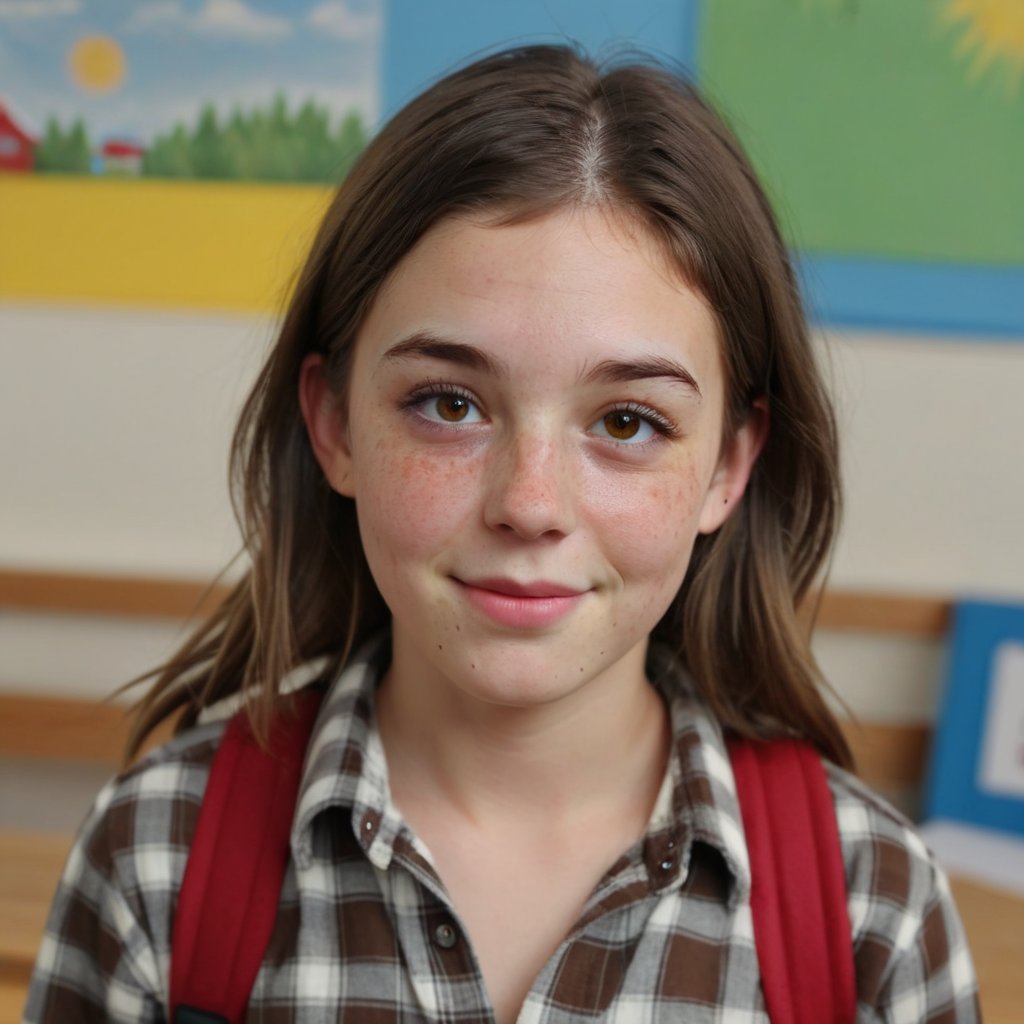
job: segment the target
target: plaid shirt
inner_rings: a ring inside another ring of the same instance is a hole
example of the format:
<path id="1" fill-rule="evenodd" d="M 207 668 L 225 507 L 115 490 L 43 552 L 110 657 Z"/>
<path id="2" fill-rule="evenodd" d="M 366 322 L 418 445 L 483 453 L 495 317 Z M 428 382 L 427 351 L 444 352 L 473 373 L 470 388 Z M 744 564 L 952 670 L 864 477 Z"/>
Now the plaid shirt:
<path id="1" fill-rule="evenodd" d="M 291 836 L 292 853 L 272 937 L 251 995 L 247 1021 L 268 1024 L 328 1022 L 494 1021 L 479 965 L 425 847 L 409 830 L 390 799 L 385 761 L 373 718 L 373 689 L 384 667 L 385 643 L 366 647 L 329 689 L 311 738 Z M 689 690 L 683 673 L 664 664 L 653 666 L 669 704 L 675 741 L 668 771 L 645 836 L 607 871 L 573 929 L 538 975 L 518 1017 L 521 1024 L 684 1021 L 747 1024 L 767 1022 L 752 934 L 749 864 L 731 771 L 720 730 Z M 176 737 L 104 788 L 76 843 L 60 883 L 32 979 L 25 1021 L 58 1024 L 101 1020 L 130 1023 L 166 1021 L 172 922 L 176 900 L 211 761 L 224 727 L 223 717 Z M 908 823 L 846 772 L 828 766 L 845 860 L 859 1000 L 857 1021 L 948 1023 L 978 1021 L 975 979 L 964 936 L 943 875 Z"/>

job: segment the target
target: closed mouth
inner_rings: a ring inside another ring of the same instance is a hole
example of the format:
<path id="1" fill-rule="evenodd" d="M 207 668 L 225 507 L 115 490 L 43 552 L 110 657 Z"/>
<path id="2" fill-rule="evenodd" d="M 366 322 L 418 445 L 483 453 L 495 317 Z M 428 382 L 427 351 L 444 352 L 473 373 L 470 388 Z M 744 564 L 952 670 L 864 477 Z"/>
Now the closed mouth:
<path id="1" fill-rule="evenodd" d="M 533 631 L 553 628 L 572 613 L 589 591 L 548 581 L 533 581 L 525 582 L 493 578 L 466 580 L 455 578 L 470 606 L 487 619 L 505 629 Z"/>
<path id="2" fill-rule="evenodd" d="M 542 599 L 551 598 L 576 597 L 586 592 L 588 588 L 574 587 L 543 580 L 537 581 L 522 582 L 501 578 L 486 578 L 469 580 L 459 579 L 462 584 L 476 589 L 489 591 L 509 597 Z"/>

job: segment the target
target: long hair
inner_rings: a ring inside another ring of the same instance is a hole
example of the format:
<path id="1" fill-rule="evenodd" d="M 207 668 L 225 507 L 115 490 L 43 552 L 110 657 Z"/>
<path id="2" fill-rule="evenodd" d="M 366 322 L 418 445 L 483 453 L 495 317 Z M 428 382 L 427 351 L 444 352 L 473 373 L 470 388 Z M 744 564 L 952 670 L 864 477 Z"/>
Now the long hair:
<path id="1" fill-rule="evenodd" d="M 311 451 L 298 401 L 299 368 L 308 353 L 322 353 L 331 385 L 343 403 L 356 334 L 383 283 L 420 237 L 440 219 L 461 213 L 488 213 L 499 223 L 523 220 L 572 204 L 603 204 L 628 214 L 656 239 L 685 281 L 705 296 L 717 318 L 726 380 L 725 437 L 742 423 L 755 398 L 768 398 L 770 433 L 739 507 L 715 534 L 698 538 L 685 581 L 653 635 L 675 648 L 707 703 L 726 728 L 753 737 L 784 734 L 804 736 L 838 764 L 850 764 L 848 747 L 820 692 L 820 677 L 809 648 L 809 628 L 796 614 L 828 558 L 840 508 L 835 420 L 815 362 L 791 265 L 768 202 L 744 153 L 722 121 L 684 79 L 644 62 L 601 67 L 569 47 L 531 46 L 491 55 L 441 80 L 402 109 L 374 138 L 338 190 L 316 237 L 269 357 L 244 407 L 231 448 L 232 493 L 251 567 L 219 609 L 158 669 L 140 706 L 130 744 L 132 753 L 159 721 L 179 711 L 178 729 L 192 725 L 202 707 L 241 690 L 259 736 L 280 700 L 278 684 L 298 663 L 326 656 L 325 674 L 339 670 L 355 643 L 389 618 L 362 552 L 353 502 L 330 489 Z"/>

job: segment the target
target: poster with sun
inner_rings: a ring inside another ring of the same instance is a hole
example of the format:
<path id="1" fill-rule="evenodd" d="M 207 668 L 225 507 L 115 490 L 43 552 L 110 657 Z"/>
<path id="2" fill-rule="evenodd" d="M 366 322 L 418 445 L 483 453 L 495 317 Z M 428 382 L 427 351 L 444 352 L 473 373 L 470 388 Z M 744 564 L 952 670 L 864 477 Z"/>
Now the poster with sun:
<path id="1" fill-rule="evenodd" d="M 696 58 L 705 88 L 728 113 L 773 192 L 792 243 L 803 253 L 808 284 L 833 320 L 869 326 L 1023 334 L 1024 319 L 1024 2 L 1017 0 L 710 0 L 704 0 Z"/>
<path id="2" fill-rule="evenodd" d="M 800 263 L 812 311 L 819 322 L 892 330 L 1024 338 L 1024 0 L 530 0 L 490 6 L 455 0 L 325 0 L 1 0 L 0 19 L 0 216 L 12 245 L 0 246 L 0 296 L 207 308 L 274 309 L 329 194 L 379 119 L 467 55 L 514 41 L 575 38 L 593 50 L 630 40 L 684 63 L 731 120 L 769 185 Z"/>
<path id="3" fill-rule="evenodd" d="M 61 299 L 234 309 L 273 308 L 332 186 L 341 180 L 364 145 L 377 117 L 381 0 L 312 0 L 301 5 L 278 0 L 145 0 L 127 5 L 116 0 L 3 0 L 0 11 L 0 209 L 10 244 L 0 254 L 0 295 L 28 299 Z"/>
<path id="4" fill-rule="evenodd" d="M 470 54 L 511 41 L 575 40 L 599 56 L 636 45 L 683 67 L 726 114 L 769 186 L 799 264 L 813 319 L 820 324 L 922 336 L 953 335 L 966 339 L 1024 339 L 1024 13 L 1024 0 L 525 0 L 483 7 L 464 0 L 389 0 L 384 46 L 384 109 L 393 110 L 427 81 Z"/>

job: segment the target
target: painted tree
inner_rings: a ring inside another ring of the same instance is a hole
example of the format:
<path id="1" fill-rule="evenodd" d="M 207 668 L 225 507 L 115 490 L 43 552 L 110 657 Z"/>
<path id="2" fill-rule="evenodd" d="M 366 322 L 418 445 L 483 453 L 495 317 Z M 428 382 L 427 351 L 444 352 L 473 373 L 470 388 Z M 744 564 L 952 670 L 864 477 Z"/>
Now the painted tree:
<path id="1" fill-rule="evenodd" d="M 75 120 L 67 130 L 63 130 L 56 118 L 50 117 L 47 122 L 43 137 L 37 146 L 35 152 L 35 167 L 39 172 L 85 174 L 91 171 L 92 149 L 84 122 L 81 118 Z"/>

